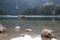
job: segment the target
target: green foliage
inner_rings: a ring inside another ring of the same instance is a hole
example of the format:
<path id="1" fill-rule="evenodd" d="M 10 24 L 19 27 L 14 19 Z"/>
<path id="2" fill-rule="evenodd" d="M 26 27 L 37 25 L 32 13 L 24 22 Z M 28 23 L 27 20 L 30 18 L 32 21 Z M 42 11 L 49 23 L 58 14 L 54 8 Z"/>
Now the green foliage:
<path id="1" fill-rule="evenodd" d="M 40 6 L 33 8 L 26 10 L 21 13 L 21 15 L 60 15 L 60 6 L 56 5 L 46 5 L 44 6 Z"/>

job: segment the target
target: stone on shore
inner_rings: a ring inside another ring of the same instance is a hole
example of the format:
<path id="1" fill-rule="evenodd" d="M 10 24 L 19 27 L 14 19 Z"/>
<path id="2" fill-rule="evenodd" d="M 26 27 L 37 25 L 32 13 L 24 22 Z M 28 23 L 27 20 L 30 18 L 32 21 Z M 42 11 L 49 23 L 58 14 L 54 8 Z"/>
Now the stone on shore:
<path id="1" fill-rule="evenodd" d="M 42 38 L 43 37 L 52 38 L 53 36 L 52 30 L 44 29 L 41 33 Z"/>
<path id="2" fill-rule="evenodd" d="M 16 26 L 15 29 L 15 31 L 20 31 L 21 29 L 21 27 L 20 26 Z"/>
<path id="3" fill-rule="evenodd" d="M 32 29 L 25 29 L 26 32 L 32 32 Z"/>
<path id="4" fill-rule="evenodd" d="M 4 27 L 4 26 L 0 24 L 0 33 L 6 32 L 6 27 Z"/>

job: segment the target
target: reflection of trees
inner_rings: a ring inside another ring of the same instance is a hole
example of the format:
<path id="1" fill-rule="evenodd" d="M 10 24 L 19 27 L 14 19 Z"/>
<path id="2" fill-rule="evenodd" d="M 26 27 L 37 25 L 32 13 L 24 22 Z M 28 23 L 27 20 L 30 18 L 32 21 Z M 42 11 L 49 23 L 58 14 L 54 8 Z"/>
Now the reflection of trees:
<path id="1" fill-rule="evenodd" d="M 2 9 L 0 9 L 0 15 L 7 15 L 7 12 Z"/>
<path id="2" fill-rule="evenodd" d="M 5 10 L 1 9 L 0 10 L 0 15 L 8 15 L 7 14 L 7 12 Z M 0 17 L 0 21 L 2 22 L 7 18 L 1 18 L 1 16 Z"/>

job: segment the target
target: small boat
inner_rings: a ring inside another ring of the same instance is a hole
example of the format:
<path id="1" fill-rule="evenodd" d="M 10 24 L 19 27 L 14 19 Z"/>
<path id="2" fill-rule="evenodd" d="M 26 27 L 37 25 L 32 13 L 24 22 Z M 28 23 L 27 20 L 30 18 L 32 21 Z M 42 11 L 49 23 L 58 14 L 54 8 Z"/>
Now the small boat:
<path id="1" fill-rule="evenodd" d="M 25 16 L 24 15 L 20 15 L 20 16 L 17 17 L 19 18 L 25 18 Z"/>

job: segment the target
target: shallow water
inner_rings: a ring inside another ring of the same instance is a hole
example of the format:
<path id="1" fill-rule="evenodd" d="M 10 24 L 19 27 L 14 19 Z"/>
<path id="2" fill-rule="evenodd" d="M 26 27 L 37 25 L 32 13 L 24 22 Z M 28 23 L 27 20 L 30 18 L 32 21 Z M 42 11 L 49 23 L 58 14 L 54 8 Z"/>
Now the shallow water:
<path id="1" fill-rule="evenodd" d="M 20 37 L 22 33 L 23 34 L 28 34 L 32 36 L 33 37 L 38 36 L 36 35 L 40 35 L 40 32 L 44 29 L 46 28 L 54 30 L 54 34 L 56 38 L 60 38 L 60 21 L 56 20 L 34 20 L 30 19 L 32 20 L 28 20 L 16 19 L 5 19 L 7 20 L 2 20 L 0 23 L 4 26 L 8 28 L 6 32 L 2 34 L 0 34 L 0 40 L 10 40 L 11 38 Z M 20 31 L 19 32 L 12 30 L 12 28 L 13 30 L 15 26 L 17 26 L 18 25 L 22 27 L 22 30 Z M 28 29 L 27 28 L 34 30 L 31 32 L 27 32 L 23 31 L 24 29 Z M 7 36 L 6 37 L 6 35 L 7 35 Z"/>
<path id="2" fill-rule="evenodd" d="M 44 38 L 39 35 L 39 36 L 34 37 L 34 38 L 29 35 L 25 34 L 24 37 L 21 37 L 11 38 L 11 40 L 51 40 L 49 39 L 53 40 L 57 40 L 59 39 L 53 38 Z"/>

